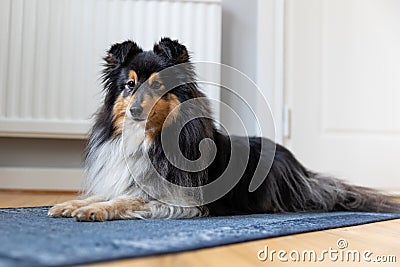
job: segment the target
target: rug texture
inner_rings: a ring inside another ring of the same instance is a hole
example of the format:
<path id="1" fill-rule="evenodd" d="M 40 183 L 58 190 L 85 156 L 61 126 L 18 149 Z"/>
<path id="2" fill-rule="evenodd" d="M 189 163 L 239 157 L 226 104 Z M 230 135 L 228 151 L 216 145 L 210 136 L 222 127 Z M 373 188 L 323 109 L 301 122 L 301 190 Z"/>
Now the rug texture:
<path id="1" fill-rule="evenodd" d="M 246 241 L 313 231 L 354 225 L 391 219 L 400 218 L 400 214 L 341 212 L 329 213 L 268 214 L 241 216 L 215 217 L 178 220 L 146 220 L 112 221 L 100 223 L 90 223 L 76 222 L 70 218 L 60 219 L 46 217 L 48 207 L 30 208 L 0 209 L 0 266 L 65 266 L 126 258 L 130 258 L 191 250 Z"/>

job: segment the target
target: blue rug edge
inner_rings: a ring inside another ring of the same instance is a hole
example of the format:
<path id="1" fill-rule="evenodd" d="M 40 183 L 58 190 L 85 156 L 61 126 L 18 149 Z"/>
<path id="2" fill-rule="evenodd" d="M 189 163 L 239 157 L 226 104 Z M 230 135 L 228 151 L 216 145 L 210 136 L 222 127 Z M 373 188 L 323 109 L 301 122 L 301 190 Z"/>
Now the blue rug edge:
<path id="1" fill-rule="evenodd" d="M 204 245 L 200 247 L 198 246 L 170 251 L 168 252 L 154 252 L 147 255 L 140 255 L 132 256 L 128 255 L 124 256 L 112 257 L 106 259 L 96 260 L 83 260 L 72 262 L 62 266 L 75 266 L 81 264 L 91 264 L 121 260 L 132 259 L 146 258 L 154 256 L 167 255 L 205 249 L 227 245 L 236 244 L 247 242 L 280 237 L 294 235 L 294 234 L 309 233 L 319 231 L 349 227 L 362 225 L 398 219 L 400 219 L 400 214 L 360 212 L 350 212 L 348 213 L 363 215 L 378 215 L 385 216 L 387 217 L 373 218 L 369 218 L 361 222 L 354 222 L 344 223 L 339 226 L 323 226 L 318 228 L 306 230 L 296 229 L 283 234 L 273 234 L 269 236 L 247 237 L 238 238 L 236 241 L 226 242 L 217 241 L 211 244 Z M 36 206 L 34 207 L 23 207 L 1 208 L 0 210 L 19 209 L 47 209 L 52 206 Z M 26 262 L 19 262 L 24 266 L 40 266 L 24 261 Z M 210 218 L 219 218 L 234 217 L 232 216 L 222 216 L 218 217 L 207 217 Z M 338 214 L 343 214 L 343 212 L 330 212 L 331 215 Z M 323 212 L 313 212 L 307 214 L 320 214 Z M 47 265 L 50 266 L 60 266 L 62 265 Z M 285 213 L 288 214 L 297 214 L 295 213 Z M 328 213 L 327 211 L 322 213 Z"/>
<path id="2" fill-rule="evenodd" d="M 91 264 L 110 262 L 114 261 L 123 260 L 127 260 L 131 259 L 133 260 L 143 258 L 148 258 L 156 256 L 172 255 L 174 254 L 183 253 L 201 250 L 224 246 L 227 245 L 232 245 L 261 240 L 294 235 L 299 234 L 316 232 L 320 231 L 337 229 L 341 228 L 357 226 L 387 221 L 393 220 L 400 219 L 400 213 L 397 216 L 373 220 L 366 222 L 358 223 L 354 223 L 346 225 L 334 227 L 322 227 L 321 229 L 317 229 L 306 231 L 294 231 L 290 233 L 282 235 L 274 235 L 267 237 L 263 237 L 251 239 L 246 239 L 234 242 L 216 244 L 203 246 L 204 247 L 196 247 L 187 249 L 179 250 L 168 252 L 162 252 L 139 256 L 127 256 L 105 259 L 107 260 L 99 260 L 93 261 L 79 262 L 69 265 L 63 265 L 66 266 L 71 266 Z M 387 212 L 382 214 L 388 214 Z"/>

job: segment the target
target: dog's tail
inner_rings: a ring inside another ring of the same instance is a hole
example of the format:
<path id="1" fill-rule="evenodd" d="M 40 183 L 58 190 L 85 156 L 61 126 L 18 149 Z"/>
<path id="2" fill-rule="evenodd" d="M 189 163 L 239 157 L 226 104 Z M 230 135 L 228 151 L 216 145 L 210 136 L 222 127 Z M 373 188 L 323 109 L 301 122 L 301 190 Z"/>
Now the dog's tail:
<path id="1" fill-rule="evenodd" d="M 351 211 L 374 212 L 400 212 L 400 202 L 395 200 L 395 197 L 389 195 L 374 189 L 349 184 L 342 180 L 336 179 L 337 178 L 326 177 L 316 174 L 312 174 L 310 186 L 315 186 L 315 188 L 319 188 L 317 191 L 319 195 L 316 199 L 317 201 L 319 197 L 325 198 L 324 205 L 331 210 L 338 211 Z"/>
<path id="2" fill-rule="evenodd" d="M 360 186 L 352 185 L 342 180 L 313 172 L 308 170 L 297 161 L 289 151 L 281 147 L 277 147 L 281 156 L 275 158 L 273 169 L 275 169 L 272 173 L 275 179 L 269 179 L 269 183 L 274 183 L 274 185 L 270 184 L 268 188 L 285 188 L 285 190 L 269 191 L 272 202 L 279 211 L 310 211 L 314 210 L 323 211 L 350 211 L 373 212 L 387 212 L 391 213 L 400 212 L 400 201 L 389 195 L 374 189 Z M 283 156 L 286 160 L 278 160 Z"/>

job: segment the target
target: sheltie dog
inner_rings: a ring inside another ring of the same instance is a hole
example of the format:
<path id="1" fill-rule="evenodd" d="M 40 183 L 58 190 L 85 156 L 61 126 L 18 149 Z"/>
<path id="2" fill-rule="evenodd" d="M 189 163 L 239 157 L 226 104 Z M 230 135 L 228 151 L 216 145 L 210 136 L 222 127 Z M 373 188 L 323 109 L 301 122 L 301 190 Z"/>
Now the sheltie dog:
<path id="1" fill-rule="evenodd" d="M 47 214 L 51 217 L 72 217 L 79 221 L 98 221 L 143 218 L 191 218 L 200 216 L 313 211 L 345 211 L 400 212 L 400 205 L 389 196 L 369 188 L 350 185 L 340 180 L 315 173 L 303 167 L 290 151 L 266 138 L 229 136 L 224 133 L 213 122 L 208 102 L 195 81 L 196 75 L 186 47 L 175 40 L 163 38 L 149 51 L 143 51 L 135 42 L 129 41 L 112 45 L 104 59 L 104 101 L 95 116 L 95 121 L 88 140 L 85 164 L 85 176 L 81 199 L 58 204 L 51 208 Z M 261 174 L 262 178 L 254 191 L 249 189 L 258 166 L 268 165 L 267 160 L 271 163 Z M 191 163 L 203 157 L 195 169 L 184 169 L 185 164 L 179 166 L 180 154 Z M 223 175 L 226 183 L 216 185 L 206 193 L 203 188 L 218 181 Z M 270 159 L 262 157 L 262 152 L 271 148 L 273 152 Z M 163 141 L 163 133 L 178 128 L 179 133 L 171 134 Z M 177 148 L 165 150 L 176 138 Z M 175 67 L 168 75 L 163 75 L 163 70 Z M 193 102 L 181 108 L 188 100 Z M 234 169 L 228 166 L 233 160 Z M 240 164 L 243 171 L 235 169 Z M 237 158 L 232 159 L 234 149 Z M 209 165 L 202 164 L 209 159 Z"/>

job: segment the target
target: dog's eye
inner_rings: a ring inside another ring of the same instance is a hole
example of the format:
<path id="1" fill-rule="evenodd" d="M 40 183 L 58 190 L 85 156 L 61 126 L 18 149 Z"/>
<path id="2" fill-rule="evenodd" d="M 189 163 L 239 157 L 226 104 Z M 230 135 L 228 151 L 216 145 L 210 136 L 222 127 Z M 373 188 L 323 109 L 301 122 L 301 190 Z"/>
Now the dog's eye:
<path id="1" fill-rule="evenodd" d="M 133 89 L 135 87 L 135 83 L 132 79 L 131 81 L 129 81 L 125 84 L 130 88 L 128 89 Z"/>
<path id="2" fill-rule="evenodd" d="M 154 89 L 158 89 L 163 85 L 161 83 L 157 81 L 153 81 L 151 85 L 151 88 Z"/>

